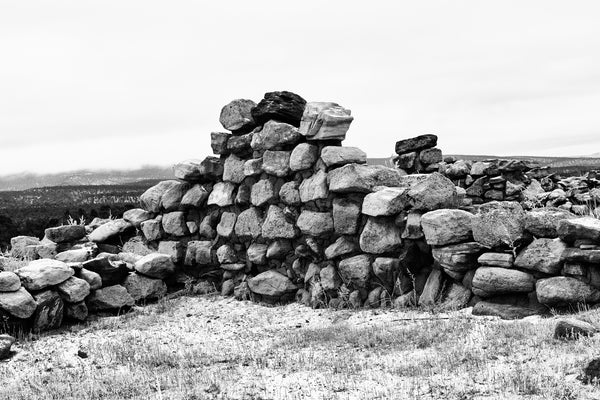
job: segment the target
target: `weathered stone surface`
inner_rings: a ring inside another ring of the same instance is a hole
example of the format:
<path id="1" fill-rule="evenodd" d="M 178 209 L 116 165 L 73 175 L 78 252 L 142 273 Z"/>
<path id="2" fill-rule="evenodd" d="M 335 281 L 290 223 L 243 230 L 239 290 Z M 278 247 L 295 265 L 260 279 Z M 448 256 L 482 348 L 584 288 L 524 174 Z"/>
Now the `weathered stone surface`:
<path id="1" fill-rule="evenodd" d="M 248 208 L 240 213 L 237 219 L 235 227 L 235 231 L 236 235 L 240 238 L 256 238 L 260 236 L 262 231 L 262 227 L 263 219 L 261 211 L 257 208 L 253 207 Z"/>
<path id="2" fill-rule="evenodd" d="M 329 191 L 343 193 L 349 193 L 353 192 L 362 193 L 371 193 L 376 186 L 384 186 L 393 187 L 401 185 L 401 178 L 405 173 L 397 169 L 378 165 L 347 164 L 339 168 L 331 170 L 328 174 Z"/>
<path id="3" fill-rule="evenodd" d="M 588 322 L 573 318 L 566 318 L 558 321 L 555 327 L 554 334 L 554 338 L 559 339 L 577 339 L 581 337 L 589 337 L 594 335 L 598 330 L 595 326 Z"/>
<path id="4" fill-rule="evenodd" d="M 112 285 L 114 286 L 105 287 L 92 292 L 90 296 L 86 299 L 86 303 L 90 311 L 114 310 L 126 307 L 130 307 L 134 305 L 134 300 L 123 285 Z"/>
<path id="5" fill-rule="evenodd" d="M 365 152 L 358 148 L 354 147 L 326 146 L 321 152 L 321 158 L 327 167 L 334 167 L 341 166 L 352 163 L 361 164 L 365 164 L 367 161 L 367 156 Z"/>
<path id="6" fill-rule="evenodd" d="M 583 303 L 594 303 L 600 301 L 600 291 L 591 286 L 574 278 L 558 276 L 545 279 L 541 279 L 536 282 L 536 289 L 537 297 L 540 303 L 550 305 L 557 305 Z"/>
<path id="7" fill-rule="evenodd" d="M 577 218 L 574 214 L 566 210 L 554 207 L 544 207 L 527 211 L 525 215 L 525 230 L 529 232 L 534 236 L 540 238 L 554 238 L 558 237 L 558 227 L 561 220 Z"/>
<path id="8" fill-rule="evenodd" d="M 185 208 L 194 208 L 201 207 L 209 197 L 209 192 L 204 185 L 196 184 L 189 189 L 184 195 L 181 200 L 180 205 Z"/>
<path id="9" fill-rule="evenodd" d="M 232 212 L 223 212 L 219 223 L 217 226 L 217 231 L 218 235 L 225 238 L 229 238 L 233 233 L 237 218 L 236 214 Z"/>
<path id="10" fill-rule="evenodd" d="M 472 290 L 475 295 L 482 297 L 490 297 L 494 295 L 506 293 L 530 292 L 535 289 L 535 279 L 531 274 L 517 270 L 497 267 L 479 267 L 475 272 L 472 282 Z"/>
<path id="11" fill-rule="evenodd" d="M 226 264 L 237 263 L 238 259 L 236 252 L 234 248 L 228 244 L 224 244 L 218 248 L 216 253 L 219 264 Z"/>
<path id="12" fill-rule="evenodd" d="M 83 321 L 87 320 L 89 314 L 87 306 L 84 301 L 79 303 L 68 303 L 64 304 L 64 316 L 65 318 L 77 321 Z"/>
<path id="13" fill-rule="evenodd" d="M 98 289 L 102 287 L 102 280 L 101 275 L 97 273 L 83 268 L 79 271 L 79 278 L 80 278 L 84 280 L 88 283 L 90 290 L 94 290 Z"/>
<path id="14" fill-rule="evenodd" d="M 14 272 L 6 271 L 0 271 L 0 292 L 13 292 L 19 290 L 21 286 L 21 282 L 18 276 Z"/>
<path id="15" fill-rule="evenodd" d="M 356 234 L 358 228 L 358 224 L 361 208 L 361 203 L 353 199 L 339 198 L 334 198 L 333 203 L 333 211 L 334 229 L 336 233 L 350 235 Z"/>
<path id="16" fill-rule="evenodd" d="M 325 199 L 328 197 L 329 193 L 327 182 L 327 174 L 321 170 L 309 178 L 305 179 L 300 185 L 299 190 L 301 202 L 305 202 L 313 201 L 319 199 Z"/>
<path id="17" fill-rule="evenodd" d="M 159 299 L 165 296 L 167 292 L 167 286 L 161 279 L 154 279 L 135 273 L 131 273 L 126 279 L 123 285 L 134 301 Z"/>
<path id="18" fill-rule="evenodd" d="M 514 256 L 509 253 L 500 253 L 488 252 L 481 255 L 478 259 L 478 264 L 486 266 L 492 266 L 505 268 L 509 268 L 513 267 L 514 261 Z"/>
<path id="19" fill-rule="evenodd" d="M 265 123 L 261 131 L 257 132 L 253 135 L 251 146 L 253 150 L 270 150 L 282 146 L 295 144 L 302 138 L 297 128 L 289 124 L 272 120 Z"/>
<path id="20" fill-rule="evenodd" d="M 45 229 L 45 237 L 49 240 L 53 242 L 58 243 L 73 242 L 84 238 L 86 234 L 85 227 L 81 225 L 67 225 Z"/>
<path id="21" fill-rule="evenodd" d="M 207 157 L 198 164 L 198 169 L 196 175 L 198 180 L 207 181 L 213 181 L 217 180 L 221 178 L 223 174 L 223 164 L 221 159 L 217 157 L 212 157 Z M 190 180 L 197 180 L 195 178 Z"/>
<path id="22" fill-rule="evenodd" d="M 155 253 L 143 257 L 135 263 L 135 270 L 141 274 L 152 278 L 163 279 L 167 277 L 175 272 L 175 266 L 172 261 L 170 256 L 165 254 Z"/>
<path id="23" fill-rule="evenodd" d="M 394 278 L 400 267 L 400 261 L 398 258 L 384 257 L 378 257 L 373 260 L 372 267 L 373 273 L 387 289 L 391 289 L 394 283 Z"/>
<path id="24" fill-rule="evenodd" d="M 441 210 L 432 211 L 425 213 L 421 218 L 421 224 L 426 240 L 429 245 L 440 246 L 468 241 L 472 239 L 472 230 L 471 226 L 473 217 L 473 214 L 462 210 L 452 209 L 439 209 Z"/>
<path id="25" fill-rule="evenodd" d="M 179 182 L 178 184 L 174 185 L 165 191 L 161 199 L 161 203 L 163 211 L 175 211 L 181 209 L 181 202 L 184 196 L 189 189 L 189 184 L 184 182 Z"/>
<path id="26" fill-rule="evenodd" d="M 140 204 L 143 209 L 149 212 L 158 213 L 161 209 L 162 204 L 161 200 L 164 193 L 170 188 L 181 183 L 172 179 L 167 181 L 163 181 L 145 191 L 140 197 Z"/>
<path id="27" fill-rule="evenodd" d="M 360 250 L 356 243 L 345 236 L 340 236 L 335 242 L 328 246 L 325 250 L 325 257 L 328 259 L 333 259 L 342 256 L 357 252 Z"/>
<path id="28" fill-rule="evenodd" d="M 234 154 L 230 154 L 227 158 L 224 163 L 223 181 L 236 183 L 237 184 L 241 183 L 245 177 L 244 172 L 244 168 L 245 160 L 238 157 Z"/>
<path id="29" fill-rule="evenodd" d="M 534 315 L 541 314 L 539 309 L 518 305 L 497 303 L 489 301 L 479 301 L 474 305 L 472 312 L 473 315 L 484 316 L 497 316 L 503 319 L 509 320 L 514 319 L 519 319 Z"/>
<path id="30" fill-rule="evenodd" d="M 388 218 L 369 217 L 365 226 L 364 227 L 359 240 L 360 247 L 364 253 L 381 254 L 391 252 L 398 249 L 401 244 L 401 232 L 399 226 L 395 225 L 394 221 Z"/>
<path id="31" fill-rule="evenodd" d="M 208 198 L 207 205 L 216 205 L 220 207 L 225 207 L 234 204 L 234 195 L 235 185 L 230 182 L 220 182 L 215 184 Z"/>
<path id="32" fill-rule="evenodd" d="M 293 239 L 296 235 L 294 224 L 288 222 L 282 209 L 272 204 L 267 211 L 267 215 L 262 226 L 262 237 L 269 239 Z"/>
<path id="33" fill-rule="evenodd" d="M 290 242 L 287 240 L 276 240 L 268 245 L 268 248 L 265 256 L 269 259 L 282 259 L 286 257 L 293 252 L 293 249 Z"/>
<path id="34" fill-rule="evenodd" d="M 447 274 L 456 280 L 460 280 L 468 270 L 478 268 L 477 260 L 483 249 L 478 243 L 472 242 L 466 242 L 468 243 L 455 244 L 442 247 L 437 247 L 432 249 L 432 254 L 434 258 L 442 267 Z"/>
<path id="35" fill-rule="evenodd" d="M 124 262 L 116 261 L 112 261 L 107 258 L 103 257 L 101 258 L 97 258 L 86 262 L 82 264 L 83 268 L 96 273 L 100 275 L 103 286 L 111 286 L 122 282 L 128 274 L 129 270 Z"/>
<path id="36" fill-rule="evenodd" d="M 219 121 L 224 128 L 231 131 L 236 131 L 244 129 L 251 129 L 256 125 L 252 116 L 251 111 L 257 105 L 254 101 L 246 99 L 236 99 L 225 105 L 221 110 Z"/>
<path id="37" fill-rule="evenodd" d="M 318 212 L 307 210 L 303 210 L 298 218 L 296 224 L 303 234 L 315 237 L 320 237 L 325 236 L 333 232 L 334 228 L 332 214 L 329 212 Z"/>
<path id="38" fill-rule="evenodd" d="M 25 248 L 28 246 L 35 246 L 40 245 L 40 241 L 37 237 L 25 236 L 17 236 L 10 239 L 11 247 L 11 256 L 19 259 L 25 257 Z"/>
<path id="39" fill-rule="evenodd" d="M 278 195 L 278 191 L 276 191 L 276 188 L 272 179 L 262 179 L 253 185 L 252 184 L 250 200 L 252 205 L 259 207 L 269 203 L 276 202 Z"/>
<path id="40" fill-rule="evenodd" d="M 306 101 L 298 95 L 288 91 L 266 92 L 263 99 L 251 111 L 252 116 L 257 125 L 262 125 L 270 120 L 274 120 L 284 122 L 292 125 L 296 127 L 300 126 L 300 122 L 306 105 Z"/>
<path id="41" fill-rule="evenodd" d="M 69 250 L 59 253 L 55 256 L 55 260 L 61 261 L 66 263 L 77 262 L 83 262 L 88 260 L 91 256 L 91 250 L 87 249 L 75 249 L 73 250 Z"/>
<path id="42" fill-rule="evenodd" d="M 278 151 L 266 150 L 263 155 L 263 161 L 262 165 L 263 171 L 270 175 L 274 175 L 279 177 L 283 177 L 287 176 L 290 172 L 290 168 L 289 164 L 291 152 L 287 151 Z"/>
<path id="43" fill-rule="evenodd" d="M 420 152 L 419 155 L 419 159 L 422 164 L 427 165 L 438 163 L 442 162 L 442 152 L 440 149 L 434 148 L 429 148 L 431 149 L 426 149 Z"/>
<path id="44" fill-rule="evenodd" d="M 288 296 L 296 292 L 298 288 L 289 278 L 273 270 L 269 270 L 259 274 L 256 276 L 248 280 L 249 289 L 254 293 L 268 298 L 275 299 L 282 297 Z"/>
<path id="45" fill-rule="evenodd" d="M 153 219 L 153 220 L 144 221 L 141 225 L 141 229 L 144 236 L 148 241 L 154 241 L 159 240 L 162 236 L 163 232 L 162 225 L 161 221 Z"/>
<path id="46" fill-rule="evenodd" d="M 266 263 L 267 259 L 266 255 L 268 246 L 266 244 L 252 243 L 247 250 L 247 257 L 248 261 L 254 264 L 262 265 Z"/>
<path id="47" fill-rule="evenodd" d="M 256 159 L 252 159 L 245 161 L 244 166 L 244 175 L 247 176 L 252 176 L 259 175 L 263 172 L 262 165 L 262 158 L 254 158 Z"/>
<path id="48" fill-rule="evenodd" d="M 102 243 L 133 228 L 132 224 L 122 219 L 116 219 L 108 222 L 95 229 L 92 233 L 89 234 L 89 240 L 95 242 Z"/>
<path id="49" fill-rule="evenodd" d="M 73 276 L 68 279 L 56 287 L 59 294 L 64 301 L 71 303 L 77 303 L 83 301 L 90 293 L 90 286 L 87 281 Z"/>
<path id="50" fill-rule="evenodd" d="M 579 263 L 600 264 L 600 250 L 586 250 L 575 248 L 567 248 L 562 255 L 562 260 L 571 263 Z"/>
<path id="51" fill-rule="evenodd" d="M 183 242 L 175 240 L 171 241 L 162 241 L 159 243 L 157 251 L 152 251 L 146 252 L 138 257 L 133 261 L 134 264 L 138 261 L 144 256 L 157 252 L 161 254 L 168 255 L 174 263 L 178 263 L 182 261 L 185 255 L 185 246 Z"/>
<path id="52" fill-rule="evenodd" d="M 188 266 L 197 266 L 195 265 L 204 266 L 213 265 L 216 261 L 216 255 L 212 248 L 212 241 L 191 241 L 188 242 L 186 254 L 184 263 Z"/>
<path id="53" fill-rule="evenodd" d="M 290 181 L 292 182 L 287 182 L 282 185 L 279 193 L 279 197 L 284 204 L 293 206 L 301 204 L 299 189 L 299 184 L 294 181 Z"/>
<path id="54" fill-rule="evenodd" d="M 407 188 L 387 187 L 372 193 L 367 194 L 363 200 L 362 209 L 363 214 L 375 217 L 380 216 L 388 216 L 396 214 L 403 210 L 408 204 L 406 195 L 407 191 Z"/>
<path id="55" fill-rule="evenodd" d="M 446 310 L 454 310 L 461 309 L 467 306 L 469 301 L 472 297 L 472 293 L 470 289 L 458 283 L 452 282 L 449 286 L 440 305 L 441 309 Z"/>
<path id="56" fill-rule="evenodd" d="M 422 135 L 412 138 L 401 140 L 397 142 L 395 148 L 396 154 L 400 155 L 406 153 L 417 151 L 423 149 L 435 147 L 437 144 L 437 136 L 432 134 L 425 134 L 427 135 Z"/>
<path id="57" fill-rule="evenodd" d="M 322 288 L 326 291 L 335 291 L 339 289 L 343 282 L 333 265 L 329 265 L 321 270 L 320 273 L 320 281 Z"/>
<path id="58" fill-rule="evenodd" d="M 203 172 L 208 169 L 209 170 L 214 170 L 214 162 L 210 161 L 215 159 L 211 157 L 207 163 L 206 160 L 193 159 L 189 159 L 178 163 L 173 166 L 174 176 L 178 179 L 190 182 L 201 180 L 203 177 Z M 222 167 L 219 162 L 219 164 L 217 168 L 219 177 L 222 173 Z"/>
<path id="59" fill-rule="evenodd" d="M 580 218 L 560 220 L 558 227 L 558 234 L 561 239 L 569 243 L 573 243 L 576 240 L 590 240 L 596 242 L 600 242 L 600 220 L 593 217 L 584 217 Z"/>
<path id="60" fill-rule="evenodd" d="M 35 300 L 25 288 L 22 287 L 16 291 L 8 292 L 0 292 L 0 308 L 15 317 L 20 318 L 29 318 L 35 311 L 37 306 Z"/>
<path id="61" fill-rule="evenodd" d="M 421 220 L 423 213 L 418 211 L 412 211 L 407 214 L 405 224 L 404 230 L 402 234 L 402 239 L 412 239 L 414 240 L 423 238 L 424 236 L 423 230 L 421 224 Z"/>
<path id="62" fill-rule="evenodd" d="M 162 227 L 164 231 L 167 235 L 180 236 L 184 236 L 190 233 L 188 231 L 184 212 L 176 211 L 164 214 L 163 213 L 162 223 Z"/>
<path id="63" fill-rule="evenodd" d="M 338 271 L 344 282 L 351 284 L 355 287 L 360 288 L 364 288 L 367 286 L 371 273 L 371 259 L 368 255 L 362 254 L 356 256 L 344 259 L 339 262 Z"/>
<path id="64" fill-rule="evenodd" d="M 236 135 L 232 136 L 228 139 L 227 146 L 227 150 L 229 153 L 238 154 L 245 158 L 250 155 L 252 150 L 251 145 L 252 139 L 255 131 L 242 135 Z"/>
<path id="65" fill-rule="evenodd" d="M 231 134 L 224 132 L 211 132 L 211 147 L 214 154 L 220 155 L 224 155 L 228 153 L 227 148 L 227 142 Z"/>
<path id="66" fill-rule="evenodd" d="M 137 208 L 138 209 L 132 209 L 125 211 L 123 215 L 123 219 L 136 227 L 140 227 L 141 223 L 152 218 L 153 214 L 145 210 Z"/>
<path id="67" fill-rule="evenodd" d="M 38 260 L 32 261 L 26 266 L 18 269 L 14 272 L 20 277 L 22 285 L 29 290 L 40 290 L 49 286 L 53 286 L 63 282 L 73 275 L 74 273 L 73 269 L 63 262 L 55 260 L 42 259 Z"/>
<path id="68" fill-rule="evenodd" d="M 513 247 L 519 241 L 523 238 L 524 222 L 525 214 L 520 204 L 513 202 L 501 202 L 493 201 L 482 205 L 473 219 L 472 226 L 474 240 L 484 246 L 490 248 L 505 246 Z"/>
<path id="69" fill-rule="evenodd" d="M 461 179 L 466 177 L 469 173 L 471 169 L 471 162 L 464 160 L 458 160 L 452 164 L 448 165 L 443 172 L 447 176 L 453 179 Z"/>
<path id="70" fill-rule="evenodd" d="M 318 147 L 314 145 L 307 143 L 299 143 L 293 150 L 290 157 L 290 169 L 293 171 L 298 171 L 307 169 L 312 167 L 317 160 L 319 155 Z"/>
<path id="71" fill-rule="evenodd" d="M 515 266 L 521 268 L 543 272 L 549 274 L 559 274 L 562 268 L 562 255 L 567 247 L 565 243 L 558 239 L 543 239 L 536 239 L 519 253 L 515 261 Z"/>
<path id="72" fill-rule="evenodd" d="M 450 180 L 438 172 L 435 172 L 418 179 L 416 184 L 411 185 L 407 194 L 413 209 L 427 211 L 443 208 L 455 208 L 458 204 L 458 195 L 456 187 Z"/>
<path id="73" fill-rule="evenodd" d="M 342 107 L 335 103 L 327 102 L 311 102 L 306 105 L 300 126 L 300 134 L 307 136 L 307 140 L 344 140 L 347 131 L 353 119 L 351 115 L 351 111 Z"/>
<path id="74" fill-rule="evenodd" d="M 64 304 L 60 296 L 54 291 L 48 290 L 34 294 L 34 298 L 37 305 L 36 310 L 33 316 L 32 329 L 35 332 L 39 332 L 59 328 L 62 323 L 64 312 Z"/>
<path id="75" fill-rule="evenodd" d="M 443 276 L 441 270 L 433 269 L 430 273 L 428 277 L 422 292 L 418 300 L 418 304 L 422 306 L 432 306 L 436 303 L 439 298 L 441 294 L 443 282 Z"/>

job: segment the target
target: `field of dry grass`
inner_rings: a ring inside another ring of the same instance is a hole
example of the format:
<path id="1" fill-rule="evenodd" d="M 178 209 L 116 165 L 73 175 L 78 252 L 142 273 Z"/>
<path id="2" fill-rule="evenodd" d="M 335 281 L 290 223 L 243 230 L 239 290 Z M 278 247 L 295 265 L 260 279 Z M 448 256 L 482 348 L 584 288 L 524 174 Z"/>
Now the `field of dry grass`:
<path id="1" fill-rule="evenodd" d="M 231 298 L 210 297 L 183 297 L 136 309 L 126 315 L 101 318 L 37 337 L 25 336 L 15 345 L 16 355 L 0 364 L 0 398 L 5 399 L 315 399 L 475 399 L 499 398 L 558 399 L 600 398 L 600 389 L 596 386 L 581 384 L 577 378 L 589 360 L 600 355 L 600 336 L 567 342 L 552 339 L 555 319 L 528 318 L 520 321 L 503 321 L 492 318 L 472 317 L 467 310 L 444 314 L 391 310 L 342 311 L 309 309 L 296 304 L 279 307 L 267 307 Z M 600 317 L 596 312 L 588 312 L 587 317 L 598 322 Z"/>

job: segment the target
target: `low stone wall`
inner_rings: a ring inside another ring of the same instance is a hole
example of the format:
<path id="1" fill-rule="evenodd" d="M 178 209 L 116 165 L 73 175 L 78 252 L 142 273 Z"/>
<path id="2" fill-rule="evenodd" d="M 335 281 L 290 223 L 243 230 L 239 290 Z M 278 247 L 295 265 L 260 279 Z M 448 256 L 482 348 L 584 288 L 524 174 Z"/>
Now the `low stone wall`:
<path id="1" fill-rule="evenodd" d="M 334 103 L 309 103 L 291 92 L 272 92 L 257 104 L 250 100 L 234 100 L 222 109 L 220 120 L 227 132 L 211 133 L 211 146 L 217 157 L 185 161 L 174 166 L 175 179 L 159 183 L 140 196 L 140 208 L 126 212 L 121 220 L 96 220 L 88 226 L 66 226 L 48 229 L 44 239 L 15 237 L 11 252 L 18 257 L 39 258 L 17 271 L 0 273 L 0 307 L 6 322 L 28 323 L 38 330 L 59 326 L 64 316 L 78 320 L 86 319 L 88 311 L 113 310 L 154 299 L 185 284 L 201 293 L 216 287 L 222 295 L 275 303 L 295 300 L 313 307 L 401 307 L 420 306 L 453 309 L 473 305 L 473 313 L 513 318 L 548 312 L 550 308 L 600 301 L 596 264 L 600 263 L 600 220 L 578 217 L 561 207 L 526 210 L 517 202 L 495 200 L 479 206 L 466 189 L 446 169 L 459 169 L 460 161 L 442 160 L 433 135 L 399 142 L 396 149 L 414 160 L 408 171 L 366 164 L 366 154 L 359 149 L 341 146 L 353 118 L 348 110 Z M 470 165 L 467 176 L 486 178 L 489 190 L 502 190 L 506 199 L 510 178 L 524 173 L 518 163 L 489 162 Z"/>

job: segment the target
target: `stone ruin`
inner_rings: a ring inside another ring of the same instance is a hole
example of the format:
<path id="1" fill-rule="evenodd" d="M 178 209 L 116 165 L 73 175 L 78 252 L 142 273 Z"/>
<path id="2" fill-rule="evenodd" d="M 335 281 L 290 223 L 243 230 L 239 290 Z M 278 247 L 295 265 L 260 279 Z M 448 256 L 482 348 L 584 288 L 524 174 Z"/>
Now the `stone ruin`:
<path id="1" fill-rule="evenodd" d="M 350 110 L 332 102 L 308 102 L 291 92 L 271 92 L 257 104 L 250 100 L 235 100 L 223 107 L 219 121 L 228 132 L 211 133 L 211 147 L 216 156 L 184 161 L 174 166 L 174 180 L 164 181 L 147 190 L 140 198 L 140 208 L 127 211 L 121 219 L 95 220 L 88 226 L 70 225 L 47 229 L 44 238 L 18 237 L 12 240 L 12 256 L 34 260 L 14 272 L 0 272 L 0 316 L 6 326 L 28 326 L 37 331 L 59 327 L 63 320 L 86 320 L 88 313 L 116 310 L 165 296 L 169 292 L 185 287 L 196 294 L 217 290 L 224 296 L 278 304 L 294 300 L 311 307 L 423 307 L 447 310 L 473 306 L 473 314 L 514 318 L 547 313 L 552 308 L 600 302 L 600 220 L 575 215 L 571 198 L 585 195 L 580 191 L 564 192 L 558 204 L 554 192 L 546 192 L 540 182 L 527 176 L 530 166 L 521 161 L 499 160 L 472 163 L 462 160 L 444 159 L 433 134 L 397 142 L 396 168 L 367 164 L 367 155 L 358 148 L 341 146 L 353 119 Z M 587 196 L 593 196 L 594 177 L 587 179 Z M 559 207 L 538 207 L 545 204 Z"/>

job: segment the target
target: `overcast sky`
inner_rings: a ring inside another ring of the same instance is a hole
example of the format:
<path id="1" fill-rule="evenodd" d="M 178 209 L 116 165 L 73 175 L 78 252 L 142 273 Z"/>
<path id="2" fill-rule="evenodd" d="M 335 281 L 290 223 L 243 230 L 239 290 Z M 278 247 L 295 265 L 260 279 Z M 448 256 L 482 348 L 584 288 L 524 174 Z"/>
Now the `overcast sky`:
<path id="1" fill-rule="evenodd" d="M 234 98 L 249 98 L 258 102 L 266 91 L 292 90 L 310 101 L 335 101 L 352 110 L 355 119 L 344 145 L 362 147 L 371 158 L 391 156 L 396 140 L 426 133 L 436 133 L 443 153 L 514 155 L 582 155 L 600 152 L 600 3 L 596 1 L 508 0 L 386 1 L 196 1 L 106 0 L 0 1 L 0 175 L 24 171 L 53 172 L 86 168 L 132 168 L 147 164 L 167 165 L 188 158 L 202 158 L 210 154 L 210 131 L 223 130 L 218 121 L 221 107 Z"/>

